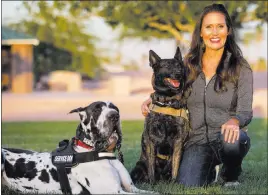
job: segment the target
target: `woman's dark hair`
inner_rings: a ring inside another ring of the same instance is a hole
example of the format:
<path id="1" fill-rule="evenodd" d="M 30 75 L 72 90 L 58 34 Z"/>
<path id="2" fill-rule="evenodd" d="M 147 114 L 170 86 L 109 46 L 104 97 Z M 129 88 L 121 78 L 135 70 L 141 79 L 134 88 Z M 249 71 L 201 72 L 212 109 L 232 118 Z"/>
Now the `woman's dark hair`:
<path id="1" fill-rule="evenodd" d="M 232 82 L 236 85 L 238 81 L 239 73 L 240 69 L 240 65 L 243 59 L 241 50 L 235 41 L 235 37 L 234 30 L 231 19 L 225 7 L 221 4 L 211 4 L 213 5 L 206 6 L 202 12 L 198 21 L 196 25 L 192 36 L 192 40 L 188 54 L 184 57 L 184 62 L 188 70 L 187 69 L 188 74 L 187 79 L 187 87 L 191 86 L 191 85 L 197 77 L 200 72 L 202 71 L 201 62 L 204 51 L 203 40 L 200 36 L 203 19 L 207 14 L 213 12 L 217 12 L 222 13 L 225 17 L 225 21 L 229 32 L 226 40 L 224 52 L 221 59 L 216 71 L 217 76 L 216 77 L 216 81 L 213 89 L 217 92 L 222 92 L 227 90 L 225 83 L 228 82 Z M 225 68 L 224 66 L 224 61 L 227 55 L 227 51 L 232 54 L 229 62 Z"/>

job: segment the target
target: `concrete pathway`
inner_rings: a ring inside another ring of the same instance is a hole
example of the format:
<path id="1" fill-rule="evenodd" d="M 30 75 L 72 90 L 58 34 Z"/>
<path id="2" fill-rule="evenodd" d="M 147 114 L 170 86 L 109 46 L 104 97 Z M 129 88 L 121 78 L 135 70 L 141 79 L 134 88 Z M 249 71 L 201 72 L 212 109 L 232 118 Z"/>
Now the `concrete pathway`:
<path id="1" fill-rule="evenodd" d="M 144 119 L 143 115 L 141 114 L 140 107 L 146 96 L 136 95 L 138 96 L 129 96 L 125 97 L 121 96 L 120 97 L 114 96 L 99 96 L 93 95 L 88 92 L 71 93 L 61 92 L 36 92 L 29 94 L 20 94 L 2 93 L 2 121 L 63 121 L 78 120 L 78 114 L 68 114 L 68 112 L 75 108 L 87 106 L 89 104 L 95 101 L 109 101 L 114 103 L 119 108 L 120 112 L 121 120 L 139 120 Z"/>
<path id="2" fill-rule="evenodd" d="M 120 111 L 121 120 L 143 120 L 144 118 L 140 111 L 140 107 L 143 101 L 149 96 L 148 94 L 131 96 L 105 96 L 95 95 L 89 92 L 68 93 L 66 92 L 35 92 L 30 94 L 20 94 L 2 93 L 2 117 L 2 121 L 67 121 L 78 120 L 78 115 L 74 114 L 68 114 L 69 111 L 75 108 L 86 106 L 95 101 L 109 101 L 117 105 Z M 253 109 L 254 113 L 254 117 L 263 118 L 267 118 L 267 88 L 263 89 L 259 89 L 254 92 Z"/>

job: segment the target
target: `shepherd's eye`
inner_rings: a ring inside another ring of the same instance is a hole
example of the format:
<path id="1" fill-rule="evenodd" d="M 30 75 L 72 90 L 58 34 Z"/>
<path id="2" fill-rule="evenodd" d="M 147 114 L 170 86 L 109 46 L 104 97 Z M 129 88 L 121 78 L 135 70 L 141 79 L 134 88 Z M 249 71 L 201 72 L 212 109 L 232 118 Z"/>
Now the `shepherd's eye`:
<path id="1" fill-rule="evenodd" d="M 179 72 L 178 74 L 177 72 L 175 75 L 176 78 L 179 78 L 180 76 Z"/>

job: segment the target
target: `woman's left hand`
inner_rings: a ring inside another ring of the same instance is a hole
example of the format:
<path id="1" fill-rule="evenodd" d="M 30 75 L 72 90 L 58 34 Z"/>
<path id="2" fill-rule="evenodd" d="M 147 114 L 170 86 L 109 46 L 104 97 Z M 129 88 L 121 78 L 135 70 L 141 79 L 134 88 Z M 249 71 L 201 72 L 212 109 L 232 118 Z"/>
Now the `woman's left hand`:
<path id="1" fill-rule="evenodd" d="M 221 126 L 221 134 L 225 135 L 224 136 L 224 141 L 230 143 L 235 143 L 236 140 L 239 140 L 239 122 L 236 118 L 232 118 L 230 119 L 225 123 Z"/>

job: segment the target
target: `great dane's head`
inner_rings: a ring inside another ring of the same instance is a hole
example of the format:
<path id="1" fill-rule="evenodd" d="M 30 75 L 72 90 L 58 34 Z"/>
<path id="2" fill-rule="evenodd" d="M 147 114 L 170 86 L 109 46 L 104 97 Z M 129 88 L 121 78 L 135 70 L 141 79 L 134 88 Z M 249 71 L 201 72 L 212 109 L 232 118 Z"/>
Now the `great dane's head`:
<path id="1" fill-rule="evenodd" d="M 80 117 L 80 123 L 77 129 L 76 136 L 77 137 L 86 144 L 94 148 L 93 150 L 101 151 L 108 147 L 110 142 L 114 139 L 116 139 L 118 144 L 120 144 L 122 139 L 121 125 L 120 120 L 119 110 L 112 102 L 106 102 L 98 101 L 94 102 L 87 106 L 74 109 L 69 113 L 78 113 Z"/>
<path id="2" fill-rule="evenodd" d="M 181 53 L 179 47 L 177 47 L 176 53 L 173 59 L 161 59 L 154 51 L 150 50 L 149 53 L 149 61 L 154 73 L 153 75 L 152 84 L 155 91 L 160 94 L 171 96 L 175 94 L 177 94 L 182 91 L 184 86 L 185 80 L 185 71 L 182 59 Z"/>

